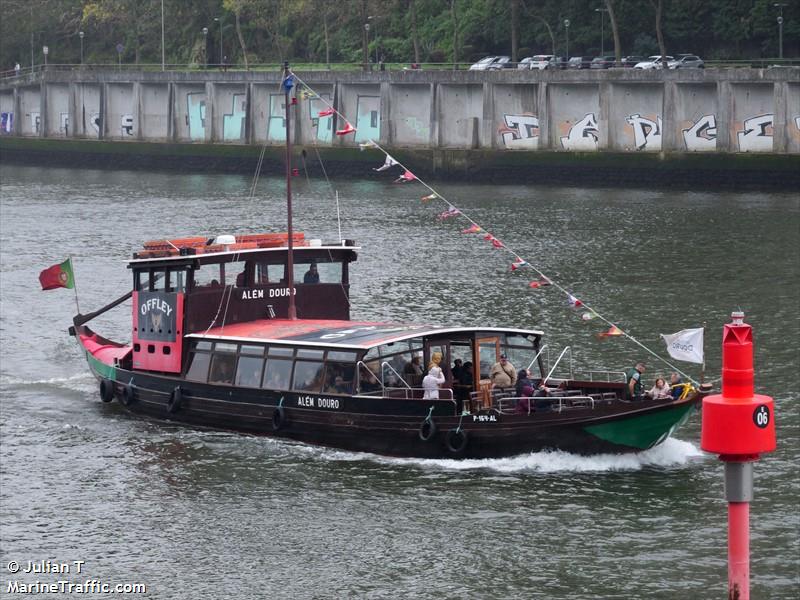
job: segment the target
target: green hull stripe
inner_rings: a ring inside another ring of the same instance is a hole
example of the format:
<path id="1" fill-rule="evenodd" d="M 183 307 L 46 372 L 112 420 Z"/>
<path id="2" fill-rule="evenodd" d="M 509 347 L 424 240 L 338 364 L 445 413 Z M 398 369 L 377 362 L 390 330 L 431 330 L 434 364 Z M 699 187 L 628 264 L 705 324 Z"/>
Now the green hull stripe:
<path id="1" fill-rule="evenodd" d="M 643 415 L 635 416 L 622 420 L 617 420 L 613 422 L 585 427 L 585 431 L 603 440 L 622 446 L 644 449 L 650 448 L 666 439 L 670 435 L 688 419 L 694 406 L 691 402 L 670 409 Z"/>
<path id="2" fill-rule="evenodd" d="M 98 360 L 87 351 L 86 354 L 90 368 L 102 377 L 115 381 L 116 367 L 103 363 Z"/>

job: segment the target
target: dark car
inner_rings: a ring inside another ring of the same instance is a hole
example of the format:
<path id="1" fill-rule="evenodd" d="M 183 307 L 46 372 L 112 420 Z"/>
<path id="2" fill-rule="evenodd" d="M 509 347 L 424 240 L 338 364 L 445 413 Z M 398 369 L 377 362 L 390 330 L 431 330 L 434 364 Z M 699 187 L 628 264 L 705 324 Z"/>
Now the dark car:
<path id="1" fill-rule="evenodd" d="M 570 69 L 586 69 L 590 68 L 592 57 L 586 56 L 574 56 L 568 59 L 567 67 Z"/>
<path id="2" fill-rule="evenodd" d="M 499 70 L 504 69 L 513 68 L 517 65 L 511 62 L 511 58 L 508 56 L 498 56 L 495 61 L 488 65 L 488 70 Z"/>
<path id="3" fill-rule="evenodd" d="M 626 56 L 621 59 L 621 66 L 624 68 L 633 68 L 636 64 L 645 60 L 645 57 L 637 56 Z"/>
<path id="4" fill-rule="evenodd" d="M 591 69 L 607 69 L 614 66 L 616 60 L 615 56 L 604 56 L 602 57 L 596 57 L 591 61 L 590 66 Z"/>
<path id="5" fill-rule="evenodd" d="M 669 69 L 687 68 L 698 68 L 702 69 L 705 67 L 704 62 L 701 58 L 695 55 L 687 54 L 678 54 L 675 60 L 669 61 L 668 66 Z"/>

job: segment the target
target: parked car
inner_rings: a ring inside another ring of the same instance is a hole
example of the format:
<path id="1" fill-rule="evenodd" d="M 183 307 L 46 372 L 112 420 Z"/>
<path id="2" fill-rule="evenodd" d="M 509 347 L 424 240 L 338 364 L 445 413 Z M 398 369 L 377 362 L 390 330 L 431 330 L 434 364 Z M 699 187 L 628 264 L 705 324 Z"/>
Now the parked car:
<path id="1" fill-rule="evenodd" d="M 624 68 L 633 68 L 637 64 L 645 60 L 644 57 L 636 56 L 626 56 L 621 59 L 621 66 Z"/>
<path id="2" fill-rule="evenodd" d="M 704 61 L 695 55 L 689 54 L 679 54 L 676 59 L 668 62 L 668 69 L 689 68 L 704 68 Z"/>
<path id="3" fill-rule="evenodd" d="M 490 65 L 496 61 L 501 57 L 498 56 L 488 56 L 481 59 L 469 67 L 469 70 L 489 70 Z"/>
<path id="4" fill-rule="evenodd" d="M 529 69 L 534 70 L 542 70 L 554 68 L 558 68 L 559 64 L 559 58 L 552 55 L 535 55 L 528 60 L 527 64 Z"/>
<path id="5" fill-rule="evenodd" d="M 584 56 L 576 56 L 569 58 L 567 68 L 572 69 L 586 69 L 590 68 L 592 57 Z"/>
<path id="6" fill-rule="evenodd" d="M 662 59 L 662 55 L 653 55 L 633 66 L 636 69 L 641 69 L 648 70 L 659 69 L 663 68 Z M 675 59 L 671 56 L 666 56 L 668 62 Z"/>
<path id="7" fill-rule="evenodd" d="M 510 68 L 513 68 L 514 66 L 509 56 L 498 56 L 495 61 L 488 65 L 488 70 L 498 70 Z"/>
<path id="8" fill-rule="evenodd" d="M 591 69 L 607 69 L 614 66 L 616 58 L 615 56 L 604 56 L 602 57 L 596 57 L 591 61 L 590 66 Z"/>

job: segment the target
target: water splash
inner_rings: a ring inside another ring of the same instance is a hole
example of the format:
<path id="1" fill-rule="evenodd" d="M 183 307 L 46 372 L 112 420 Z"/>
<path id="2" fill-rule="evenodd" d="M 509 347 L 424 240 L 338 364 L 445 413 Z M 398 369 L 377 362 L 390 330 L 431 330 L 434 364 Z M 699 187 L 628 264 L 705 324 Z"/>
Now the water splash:
<path id="1" fill-rule="evenodd" d="M 4 375 L 0 376 L 0 385 L 5 386 L 16 386 L 20 387 L 31 386 L 46 385 L 60 387 L 69 387 L 72 382 L 80 382 L 93 380 L 94 378 L 88 371 L 65 377 L 57 377 L 38 379 L 28 379 L 11 375 Z"/>

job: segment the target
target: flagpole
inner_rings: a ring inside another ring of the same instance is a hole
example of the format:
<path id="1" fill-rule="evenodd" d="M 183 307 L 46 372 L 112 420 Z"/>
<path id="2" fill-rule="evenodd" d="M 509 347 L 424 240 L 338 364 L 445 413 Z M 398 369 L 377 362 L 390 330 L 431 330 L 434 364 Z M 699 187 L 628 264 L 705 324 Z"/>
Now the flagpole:
<path id="1" fill-rule="evenodd" d="M 74 291 L 76 306 L 77 313 L 80 315 L 81 314 L 78 297 L 77 288 L 74 265 L 72 259 L 71 253 L 68 257 L 70 265 L 70 269 L 72 274 L 73 291 Z"/>
<path id="2" fill-rule="evenodd" d="M 704 380 L 706 367 L 705 356 L 705 340 L 706 326 L 707 324 L 705 320 L 702 325 L 703 329 L 703 360 L 701 368 L 700 383 L 703 384 Z"/>

